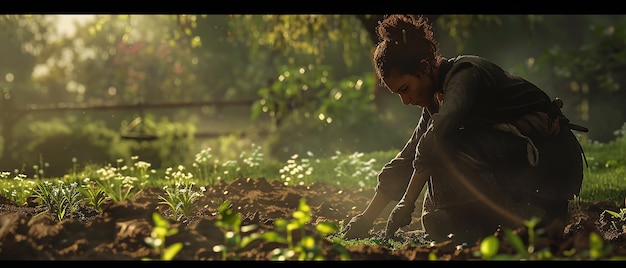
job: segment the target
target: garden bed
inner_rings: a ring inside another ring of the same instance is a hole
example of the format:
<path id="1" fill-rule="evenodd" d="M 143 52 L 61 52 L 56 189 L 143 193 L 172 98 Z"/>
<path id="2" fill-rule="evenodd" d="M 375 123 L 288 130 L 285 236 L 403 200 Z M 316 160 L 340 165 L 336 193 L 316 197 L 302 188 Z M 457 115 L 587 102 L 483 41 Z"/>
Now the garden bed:
<path id="1" fill-rule="evenodd" d="M 197 208 L 195 215 L 174 220 L 170 208 L 159 204 L 158 196 L 165 194 L 160 188 L 146 188 L 130 199 L 122 202 L 104 204 L 101 213 L 90 207 L 83 207 L 60 222 L 37 206 L 34 200 L 17 205 L 0 195 L 0 260 L 126 260 L 161 259 L 160 252 L 146 243 L 145 238 L 150 237 L 154 227 L 153 212 L 157 211 L 171 222 L 171 228 L 178 228 L 178 233 L 166 238 L 166 247 L 181 241 L 182 247 L 173 260 L 271 260 L 276 248 L 287 248 L 286 244 L 259 239 L 243 247 L 229 247 L 227 253 L 214 251 L 215 246 L 228 244 L 224 230 L 216 226 L 219 216 L 218 206 L 225 201 L 232 202 L 231 210 L 242 217 L 241 226 L 254 224 L 258 228 L 240 233 L 242 237 L 273 230 L 278 219 L 292 219 L 292 214 L 299 209 L 300 200 L 304 199 L 310 208 L 311 219 L 303 229 L 303 233 L 298 232 L 293 238 L 296 242 L 301 235 L 313 235 L 321 246 L 321 254 L 325 260 L 339 260 L 348 255 L 350 260 L 426 260 L 434 258 L 441 260 L 457 260 L 482 259 L 478 254 L 480 243 L 458 246 L 447 241 L 430 244 L 408 243 L 393 250 L 384 243 L 377 245 L 363 244 L 356 246 L 345 246 L 343 252 L 315 231 L 315 226 L 322 222 L 331 222 L 339 226 L 341 221 L 347 222 L 351 217 L 362 211 L 373 194 L 372 190 L 354 189 L 344 189 L 324 184 L 315 184 L 308 186 L 285 186 L 282 182 L 262 179 L 240 179 L 227 183 L 220 183 L 207 189 L 196 204 Z M 610 202 L 581 203 L 580 208 L 572 212 L 569 222 L 552 228 L 537 237 L 534 243 L 536 250 L 549 249 L 552 259 L 607 259 L 618 256 L 626 256 L 626 244 L 623 232 L 610 226 L 606 210 L 619 211 L 618 207 Z M 500 254 L 515 259 L 516 250 L 507 243 L 503 233 L 494 231 L 500 240 Z M 590 235 L 593 231 L 604 237 L 602 252 L 591 252 Z M 379 236 L 386 222 L 381 217 L 375 223 L 372 237 Z M 526 228 L 522 226 L 513 232 L 523 239 L 528 237 Z M 407 229 L 419 229 L 419 213 L 415 213 L 413 222 Z"/>

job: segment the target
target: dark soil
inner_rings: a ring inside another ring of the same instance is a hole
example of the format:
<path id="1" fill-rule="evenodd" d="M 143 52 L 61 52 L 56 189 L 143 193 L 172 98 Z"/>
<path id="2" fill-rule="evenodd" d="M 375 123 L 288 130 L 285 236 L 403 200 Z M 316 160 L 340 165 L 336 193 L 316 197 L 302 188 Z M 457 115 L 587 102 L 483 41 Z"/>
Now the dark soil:
<path id="1" fill-rule="evenodd" d="M 0 195 L 0 260 L 139 260 L 143 258 L 160 259 L 159 252 L 146 244 L 144 239 L 150 236 L 153 226 L 152 213 L 156 211 L 170 220 L 172 227 L 178 228 L 178 233 L 166 238 L 166 245 L 182 241 L 183 247 L 173 260 L 223 260 L 222 254 L 213 251 L 214 246 L 225 244 L 225 233 L 215 225 L 218 220 L 217 206 L 226 200 L 232 202 L 232 210 L 243 217 L 242 225 L 257 224 L 258 228 L 250 233 L 274 230 L 275 219 L 292 219 L 292 214 L 297 210 L 300 199 L 304 199 L 311 208 L 311 220 L 305 228 L 306 234 L 317 235 L 313 226 L 325 220 L 339 225 L 363 210 L 373 194 L 372 190 L 342 189 L 327 184 L 315 184 L 308 186 L 285 186 L 281 182 L 262 179 L 240 179 L 227 183 L 222 183 L 208 188 L 203 197 L 197 202 L 197 214 L 177 221 L 173 219 L 171 210 L 166 206 L 158 204 L 158 196 L 164 194 L 162 190 L 157 188 L 144 189 L 130 200 L 122 202 L 105 204 L 101 213 L 90 207 L 83 207 L 62 221 L 57 221 L 33 202 L 17 206 Z M 571 212 L 570 222 L 548 228 L 535 240 L 535 250 L 550 248 L 554 259 L 566 259 L 565 254 L 575 248 L 575 259 L 589 259 L 589 232 L 595 232 L 603 236 L 606 251 L 601 260 L 617 256 L 626 256 L 626 236 L 611 223 L 605 209 L 620 211 L 612 202 L 583 203 L 579 210 Z M 384 243 L 375 246 L 363 245 L 345 247 L 351 260 L 428 260 L 432 252 L 440 260 L 458 260 L 481 259 L 472 253 L 479 250 L 479 243 L 462 246 L 445 241 L 433 244 L 409 243 L 393 250 Z M 285 244 L 260 240 L 242 248 L 233 250 L 227 256 L 226 260 L 270 260 L 274 249 L 285 248 Z M 340 255 L 331 242 L 319 237 L 323 244 L 323 255 L 326 260 L 340 260 Z M 493 230 L 501 242 L 500 254 L 516 254 L 501 231 Z M 375 223 L 371 236 L 380 237 L 386 220 L 380 217 Z M 403 230 L 421 229 L 417 211 L 412 224 Z M 527 230 L 523 226 L 513 231 L 521 237 L 527 239 Z M 418 241 L 417 237 L 406 235 L 414 241 Z"/>

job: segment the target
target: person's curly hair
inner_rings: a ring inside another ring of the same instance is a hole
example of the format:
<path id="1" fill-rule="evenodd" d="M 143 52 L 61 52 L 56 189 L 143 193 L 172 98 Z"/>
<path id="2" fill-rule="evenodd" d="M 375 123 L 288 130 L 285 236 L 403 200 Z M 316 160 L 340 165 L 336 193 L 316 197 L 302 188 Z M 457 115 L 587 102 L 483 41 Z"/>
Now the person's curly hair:
<path id="1" fill-rule="evenodd" d="M 416 74 L 419 68 L 420 60 L 425 59 L 429 62 L 431 66 L 435 66 L 436 62 L 442 57 L 439 53 L 439 45 L 434 36 L 431 25 L 426 17 L 420 16 L 416 17 L 412 15 L 397 15 L 393 14 L 385 17 L 378 25 L 376 30 L 379 40 L 379 42 L 375 50 L 373 59 L 377 74 L 380 79 L 388 75 L 392 69 L 398 70 L 400 74 Z"/>

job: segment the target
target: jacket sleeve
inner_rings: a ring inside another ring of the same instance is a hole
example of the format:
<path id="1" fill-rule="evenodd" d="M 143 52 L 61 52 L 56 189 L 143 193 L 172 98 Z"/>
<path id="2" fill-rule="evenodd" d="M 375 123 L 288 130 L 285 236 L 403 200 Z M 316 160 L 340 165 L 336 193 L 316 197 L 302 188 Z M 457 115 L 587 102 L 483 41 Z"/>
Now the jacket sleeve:
<path id="1" fill-rule="evenodd" d="M 423 109 L 418 124 L 413 133 L 401 151 L 391 160 L 384 165 L 381 171 L 378 175 L 378 183 L 376 191 L 383 193 L 392 200 L 399 200 L 402 198 L 409 183 L 414 170 L 413 163 L 419 138 L 425 132 L 430 116 L 426 109 Z"/>
<path id="2" fill-rule="evenodd" d="M 433 128 L 438 138 L 442 138 L 448 140 L 456 133 L 467 117 L 476 102 L 477 94 L 480 88 L 486 88 L 491 87 L 490 79 L 486 79 L 479 69 L 474 67 L 468 63 L 462 65 L 452 69 L 443 85 L 443 103 L 440 108 L 438 113 L 433 117 Z"/>
<path id="3" fill-rule="evenodd" d="M 475 103 L 478 90 L 482 87 L 489 87 L 489 79 L 484 79 L 480 72 L 477 68 L 473 68 L 471 64 L 466 63 L 455 67 L 449 72 L 443 85 L 443 102 L 437 113 L 433 115 L 424 134 L 419 141 L 414 165 L 416 169 L 420 170 L 429 165 L 430 158 L 436 157 L 435 153 L 454 150 L 456 142 L 456 134 L 473 107 Z"/>
<path id="4" fill-rule="evenodd" d="M 421 113 L 419 121 L 410 138 L 405 145 L 398 155 L 384 166 L 383 169 L 390 168 L 394 166 L 403 165 L 410 165 L 415 158 L 417 145 L 420 138 L 426 130 L 429 121 L 431 117 L 424 107 Z"/>

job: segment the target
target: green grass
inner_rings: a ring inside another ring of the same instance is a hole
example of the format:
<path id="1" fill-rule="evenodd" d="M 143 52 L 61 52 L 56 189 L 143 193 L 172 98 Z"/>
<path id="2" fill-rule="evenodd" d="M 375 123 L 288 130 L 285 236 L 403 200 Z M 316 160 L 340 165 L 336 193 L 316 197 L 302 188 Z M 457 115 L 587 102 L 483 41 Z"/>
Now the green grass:
<path id="1" fill-rule="evenodd" d="M 584 167 L 584 179 L 580 197 L 585 201 L 607 200 L 616 202 L 619 206 L 625 206 L 626 180 L 626 136 L 622 134 L 612 141 L 607 143 L 591 142 L 583 142 L 582 146 L 584 150 L 589 167 Z"/>

